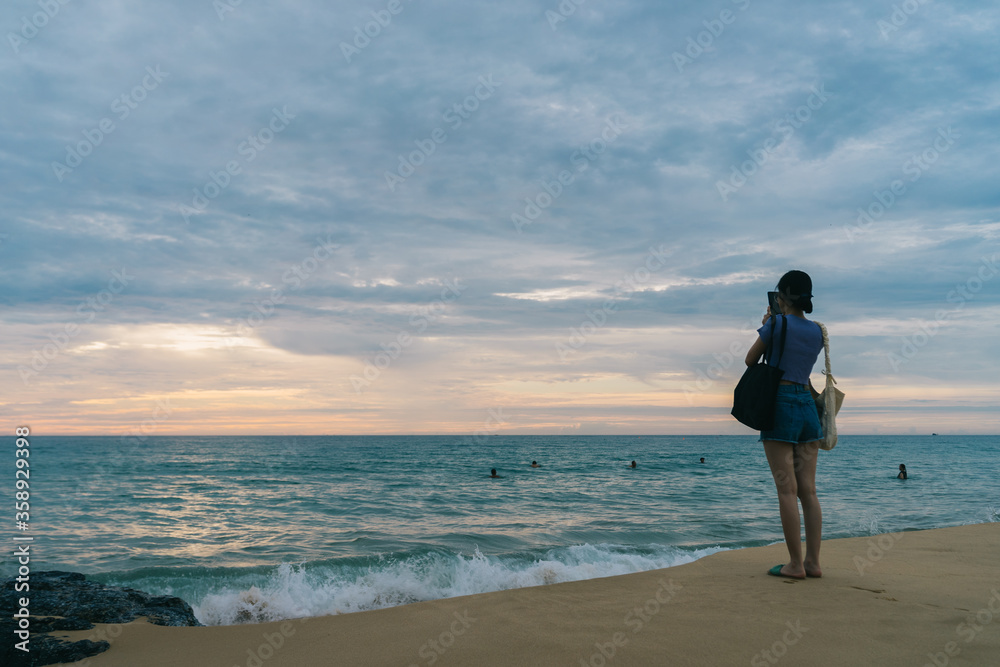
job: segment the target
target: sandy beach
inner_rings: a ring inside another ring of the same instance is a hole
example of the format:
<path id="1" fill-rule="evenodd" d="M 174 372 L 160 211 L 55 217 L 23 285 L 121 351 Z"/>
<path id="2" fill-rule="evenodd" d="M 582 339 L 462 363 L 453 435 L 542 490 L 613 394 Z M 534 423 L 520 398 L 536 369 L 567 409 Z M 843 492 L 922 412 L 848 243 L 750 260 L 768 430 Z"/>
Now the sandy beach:
<path id="1" fill-rule="evenodd" d="M 112 646 L 106 653 L 74 665 L 91 667 L 297 667 L 317 665 L 540 665 L 830 665 L 861 664 L 898 665 L 996 665 L 1000 660 L 1000 523 L 991 523 L 823 542 L 823 578 L 796 581 L 766 576 L 766 570 L 787 557 L 783 544 L 718 553 L 689 564 L 642 573 L 417 603 L 383 610 L 253 625 L 190 628 L 162 627 L 140 622 L 65 634 L 73 640 L 107 638 Z"/>

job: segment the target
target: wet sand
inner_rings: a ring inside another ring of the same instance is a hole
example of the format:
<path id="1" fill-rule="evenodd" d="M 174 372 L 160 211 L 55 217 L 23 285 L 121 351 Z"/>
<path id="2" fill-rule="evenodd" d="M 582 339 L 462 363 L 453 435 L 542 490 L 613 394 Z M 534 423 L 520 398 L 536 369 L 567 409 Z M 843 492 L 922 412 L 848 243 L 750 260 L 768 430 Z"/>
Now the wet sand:
<path id="1" fill-rule="evenodd" d="M 635 574 L 424 602 L 382 610 L 252 625 L 193 628 L 159 627 L 143 621 L 64 634 L 74 639 L 94 638 L 100 629 L 112 643 L 108 652 L 74 664 L 78 667 L 299 667 L 316 665 L 477 666 L 510 665 L 567 666 L 672 665 L 834 665 L 857 664 L 904 665 L 987 665 L 1000 663 L 1000 522 L 823 542 L 823 578 L 800 581 L 767 576 L 766 569 L 787 559 L 783 544 L 718 553 L 687 565 Z"/>

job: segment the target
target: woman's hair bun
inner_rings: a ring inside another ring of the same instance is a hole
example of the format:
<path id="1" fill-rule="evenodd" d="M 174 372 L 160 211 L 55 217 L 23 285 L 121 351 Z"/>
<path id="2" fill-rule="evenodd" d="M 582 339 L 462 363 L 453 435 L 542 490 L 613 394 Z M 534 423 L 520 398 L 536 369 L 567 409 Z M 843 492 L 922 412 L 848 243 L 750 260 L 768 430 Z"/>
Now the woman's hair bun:
<path id="1" fill-rule="evenodd" d="M 783 275 L 779 281 L 777 289 L 792 305 L 806 313 L 811 313 L 813 309 L 812 300 L 812 280 L 804 271 L 792 270 Z"/>

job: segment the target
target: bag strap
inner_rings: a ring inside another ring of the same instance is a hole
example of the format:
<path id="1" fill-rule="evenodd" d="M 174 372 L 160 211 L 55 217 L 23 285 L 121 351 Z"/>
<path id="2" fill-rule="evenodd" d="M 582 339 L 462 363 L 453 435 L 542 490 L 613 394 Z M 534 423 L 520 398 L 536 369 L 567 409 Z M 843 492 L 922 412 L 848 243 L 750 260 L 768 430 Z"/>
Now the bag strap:
<path id="1" fill-rule="evenodd" d="M 818 325 L 821 330 L 825 354 L 825 366 L 824 375 L 825 375 L 836 384 L 836 380 L 832 377 L 829 343 L 829 339 L 827 330 L 824 324 L 815 320 L 814 323 Z"/>
<path id="2" fill-rule="evenodd" d="M 768 347 L 766 351 L 765 360 L 768 364 L 777 367 L 780 365 L 780 361 L 782 356 L 785 343 L 787 326 L 787 318 L 782 315 L 782 326 L 779 351 L 777 361 L 773 364 L 769 363 L 772 357 L 771 353 L 773 346 L 773 342 L 776 326 L 772 325 L 772 332 Z"/>
<path id="3" fill-rule="evenodd" d="M 776 326 L 772 325 L 771 329 L 771 334 L 768 340 L 767 346 L 764 352 L 764 362 L 769 364 L 772 357 L 772 353 L 774 345 L 774 338 Z"/>
<path id="4" fill-rule="evenodd" d="M 780 366 L 780 362 L 782 358 L 786 339 L 787 323 L 787 316 L 782 315 L 782 327 L 780 348 L 779 350 L 777 362 L 774 366 Z"/>

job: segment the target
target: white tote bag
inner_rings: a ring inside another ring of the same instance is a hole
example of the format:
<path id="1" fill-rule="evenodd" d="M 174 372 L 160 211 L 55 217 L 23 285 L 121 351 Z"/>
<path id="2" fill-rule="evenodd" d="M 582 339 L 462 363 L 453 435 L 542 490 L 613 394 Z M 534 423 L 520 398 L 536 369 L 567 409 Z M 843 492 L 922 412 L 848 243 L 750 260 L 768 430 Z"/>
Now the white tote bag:
<path id="1" fill-rule="evenodd" d="M 837 444 L 836 416 L 840 409 L 844 399 L 845 394 L 835 386 L 836 381 L 832 375 L 831 367 L 828 332 L 824 324 L 816 322 L 822 332 L 825 355 L 825 368 L 826 384 L 823 392 L 817 394 L 810 382 L 810 388 L 821 416 L 821 424 L 824 436 L 819 445 L 823 450 L 832 450 Z"/>

